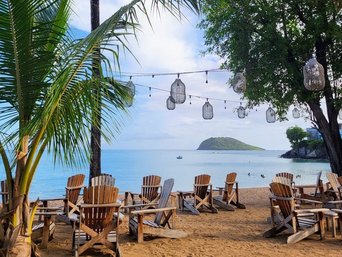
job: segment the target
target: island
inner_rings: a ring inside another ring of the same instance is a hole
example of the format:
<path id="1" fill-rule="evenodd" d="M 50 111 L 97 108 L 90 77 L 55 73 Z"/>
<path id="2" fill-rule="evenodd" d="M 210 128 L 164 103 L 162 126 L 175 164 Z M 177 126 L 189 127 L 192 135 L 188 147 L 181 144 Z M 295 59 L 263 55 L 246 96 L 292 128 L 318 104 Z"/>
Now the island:
<path id="1" fill-rule="evenodd" d="M 250 145 L 249 145 L 238 140 L 230 137 L 211 137 L 211 138 L 204 140 L 199 146 L 197 150 L 265 150 L 265 149 L 258 147 Z"/>

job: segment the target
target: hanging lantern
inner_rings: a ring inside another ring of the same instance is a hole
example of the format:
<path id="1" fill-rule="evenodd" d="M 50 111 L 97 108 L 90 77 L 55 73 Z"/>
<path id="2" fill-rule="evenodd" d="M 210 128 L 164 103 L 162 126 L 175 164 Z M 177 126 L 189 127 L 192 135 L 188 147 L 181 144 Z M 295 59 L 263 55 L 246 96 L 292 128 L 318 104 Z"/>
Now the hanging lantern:
<path id="1" fill-rule="evenodd" d="M 172 83 L 171 88 L 171 95 L 175 101 L 176 104 L 182 104 L 184 103 L 186 99 L 185 84 L 178 78 Z"/>
<path id="2" fill-rule="evenodd" d="M 238 117 L 241 119 L 245 118 L 246 114 L 245 109 L 244 107 L 240 105 L 237 110 Z"/>
<path id="3" fill-rule="evenodd" d="M 339 116 L 338 116 L 341 121 L 342 119 L 342 109 L 340 109 L 339 114 Z"/>
<path id="4" fill-rule="evenodd" d="M 315 57 L 314 57 L 310 59 L 309 59 L 305 65 L 303 69 L 304 81 L 304 85 L 307 90 L 314 91 L 318 91 L 324 89 L 325 85 L 324 69 L 322 65 L 317 61 Z"/>
<path id="5" fill-rule="evenodd" d="M 174 110 L 176 106 L 175 103 L 175 102 L 172 96 L 169 96 L 167 100 L 166 101 L 166 105 L 168 110 Z"/>
<path id="6" fill-rule="evenodd" d="M 276 114 L 274 110 L 270 107 L 269 107 L 266 112 L 266 121 L 269 123 L 274 123 L 276 120 Z"/>
<path id="7" fill-rule="evenodd" d="M 213 106 L 208 102 L 208 98 L 206 102 L 203 106 L 202 109 L 202 115 L 203 119 L 208 120 L 212 119 L 214 115 L 213 112 Z"/>
<path id="8" fill-rule="evenodd" d="M 237 72 L 232 80 L 231 85 L 233 88 L 234 92 L 239 93 L 243 93 L 246 89 L 246 79 L 243 73 L 239 72 L 238 73 Z"/>
<path id="9" fill-rule="evenodd" d="M 129 92 L 129 97 L 126 104 L 127 104 L 128 107 L 131 107 L 133 104 L 133 102 L 135 94 L 135 87 L 134 83 L 130 80 L 129 80 L 126 85 L 127 88 L 128 86 Z"/>
<path id="10" fill-rule="evenodd" d="M 131 92 L 131 96 L 134 97 L 135 95 L 135 87 L 134 83 L 130 80 L 129 80 L 126 85 L 130 90 Z"/>
<path id="11" fill-rule="evenodd" d="M 299 112 L 298 108 L 295 107 L 292 111 L 292 115 L 294 119 L 296 119 L 300 118 L 300 110 Z"/>

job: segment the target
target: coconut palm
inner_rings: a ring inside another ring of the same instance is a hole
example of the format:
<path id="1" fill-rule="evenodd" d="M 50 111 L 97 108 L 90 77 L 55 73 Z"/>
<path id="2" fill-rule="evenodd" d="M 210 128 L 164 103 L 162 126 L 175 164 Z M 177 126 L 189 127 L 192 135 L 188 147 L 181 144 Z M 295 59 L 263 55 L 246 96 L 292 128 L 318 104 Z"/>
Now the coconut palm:
<path id="1" fill-rule="evenodd" d="M 46 151 L 53 153 L 55 160 L 69 165 L 88 160 L 89 146 L 88 136 L 99 98 L 101 99 L 102 119 L 101 133 L 108 141 L 120 126 L 117 117 L 126 110 L 127 101 L 131 101 L 129 89 L 124 84 L 116 82 L 112 77 L 112 73 L 119 62 L 118 50 L 120 47 L 127 48 L 125 42 L 129 35 L 134 34 L 138 22 L 137 15 L 138 10 L 147 16 L 147 2 L 154 8 L 164 8 L 179 17 L 181 8 L 185 7 L 197 12 L 199 7 L 196 0 L 180 0 L 168 1 L 160 0 L 142 1 L 135 0 L 122 7 L 85 38 L 75 41 L 68 32 L 68 19 L 71 11 L 70 0 L 0 0 L 0 151 L 5 172 L 9 196 L 9 205 L 1 210 L 0 237 L 0 248 L 11 249 L 13 256 L 21 243 L 20 256 L 29 256 L 30 252 L 32 224 L 36 205 L 29 206 L 29 192 L 33 177 L 42 155 Z M 91 74 L 95 49 L 101 49 L 100 61 L 96 63 L 101 75 L 93 79 Z M 94 87 L 98 87 L 99 97 L 93 94 Z M 113 56 L 112 60 L 107 57 L 109 52 Z"/>

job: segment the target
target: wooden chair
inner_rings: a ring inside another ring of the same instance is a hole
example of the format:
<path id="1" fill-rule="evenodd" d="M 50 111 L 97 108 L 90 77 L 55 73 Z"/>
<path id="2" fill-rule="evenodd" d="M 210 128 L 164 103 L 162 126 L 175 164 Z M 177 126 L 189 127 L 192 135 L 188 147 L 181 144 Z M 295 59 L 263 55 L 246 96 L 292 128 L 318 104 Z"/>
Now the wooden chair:
<path id="1" fill-rule="evenodd" d="M 327 190 L 333 194 L 331 195 L 335 198 L 332 200 L 342 200 L 342 186 L 339 181 L 338 179 L 338 175 L 335 173 L 330 172 L 326 174 L 328 181 L 328 182 L 327 186 L 329 190 Z"/>
<path id="2" fill-rule="evenodd" d="M 115 178 L 113 178 L 111 174 L 102 174 L 98 176 L 96 176 L 91 178 L 90 185 L 91 186 L 105 185 L 110 186 L 114 186 L 115 184 Z"/>
<path id="3" fill-rule="evenodd" d="M 191 192 L 178 191 L 178 200 L 180 209 L 182 210 L 186 209 L 190 211 L 194 214 L 199 215 L 200 213 L 198 209 L 205 207 L 212 211 L 214 213 L 218 213 L 218 210 L 214 207 L 212 186 L 210 183 L 210 175 L 202 174 L 195 177 L 194 190 Z"/>
<path id="4" fill-rule="evenodd" d="M 239 203 L 238 182 L 236 181 L 237 173 L 234 172 L 232 173 L 227 174 L 226 178 L 225 185 L 224 187 L 217 187 L 219 190 L 219 194 L 218 196 L 214 196 L 213 199 L 214 204 L 226 210 L 230 211 L 234 211 L 236 207 L 241 209 L 245 209 L 246 208 L 244 204 Z"/>
<path id="5" fill-rule="evenodd" d="M 141 188 L 141 193 L 139 193 L 125 192 L 125 205 L 128 205 L 128 196 L 130 196 L 132 201 L 133 206 L 134 205 L 138 204 L 157 203 L 159 199 L 160 195 L 161 185 L 160 186 L 161 181 L 161 177 L 156 175 L 151 175 L 147 176 L 143 176 L 143 182 Z"/>
<path id="6" fill-rule="evenodd" d="M 8 210 L 9 194 L 7 187 L 7 182 L 6 180 L 2 180 L 0 183 L 0 188 L 1 186 L 0 190 L 2 191 L 0 191 L 2 202 L 2 208 L 3 212 L 7 212 Z"/>
<path id="7" fill-rule="evenodd" d="M 75 223 L 72 246 L 73 252 L 76 257 L 83 253 L 88 249 L 92 247 L 96 244 L 101 244 L 114 252 L 116 256 L 120 256 L 118 233 L 119 219 L 113 219 L 114 215 L 119 213 L 120 205 L 117 201 L 118 195 L 118 188 L 110 186 L 95 186 L 93 187 L 85 188 L 83 197 L 84 203 L 80 205 L 80 213 L 79 220 Z"/>
<path id="8" fill-rule="evenodd" d="M 65 205 L 64 207 L 64 211 L 68 218 L 71 218 L 75 212 L 79 214 L 79 209 L 78 205 L 82 202 L 82 197 L 80 197 L 80 193 L 81 191 L 84 187 L 83 182 L 84 184 L 85 175 L 83 174 L 78 174 L 68 178 L 67 182 L 66 191 L 66 197 L 64 200 Z"/>
<path id="9" fill-rule="evenodd" d="M 145 204 L 128 206 L 128 208 L 135 210 L 129 212 L 129 231 L 131 235 L 135 235 L 137 237 L 138 243 L 144 241 L 144 237 L 143 225 L 147 225 L 154 230 L 154 233 L 148 233 L 159 237 L 180 238 L 186 236 L 184 232 L 172 229 L 174 228 L 174 220 L 176 213 L 176 206 L 167 207 L 171 193 L 174 183 L 174 179 L 168 179 L 164 181 L 164 183 L 158 204 L 154 203 Z M 153 220 L 149 219 L 144 219 L 146 214 L 153 214 L 155 215 Z M 152 205 L 156 205 L 156 209 L 143 209 L 147 206 L 151 206 Z M 166 225 L 170 229 L 165 230 Z M 141 210 L 137 210 L 138 207 Z"/>
<path id="10" fill-rule="evenodd" d="M 308 199 L 320 201 L 325 202 L 325 198 L 323 182 L 322 183 L 321 177 L 322 171 L 320 171 L 317 176 L 316 183 L 317 184 L 309 185 L 297 185 L 294 187 L 298 190 L 299 194 L 299 197 L 302 199 Z M 304 189 L 309 189 L 314 190 L 314 193 L 309 194 L 304 192 Z"/>
<path id="11" fill-rule="evenodd" d="M 289 185 L 274 182 L 270 184 L 273 195 L 272 197 L 277 203 L 281 212 L 282 219 L 276 222 L 272 222 L 273 226 L 270 230 L 266 231 L 263 235 L 265 237 L 274 237 L 283 231 L 288 230 L 292 233 L 287 239 L 287 243 L 295 243 L 319 231 L 321 239 L 324 239 L 325 235 L 324 224 L 323 216 L 324 218 L 324 212 L 329 211 L 329 209 L 322 208 L 312 209 L 295 209 L 295 200 L 291 186 Z M 271 205 L 271 217 L 274 217 L 273 210 Z"/>

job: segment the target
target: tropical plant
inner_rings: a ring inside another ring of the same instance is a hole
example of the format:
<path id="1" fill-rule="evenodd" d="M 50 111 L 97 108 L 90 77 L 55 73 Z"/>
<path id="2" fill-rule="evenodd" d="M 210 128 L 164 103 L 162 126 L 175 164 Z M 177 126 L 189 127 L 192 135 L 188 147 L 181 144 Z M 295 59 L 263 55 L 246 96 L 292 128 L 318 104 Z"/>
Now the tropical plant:
<path id="1" fill-rule="evenodd" d="M 129 91 L 126 86 L 112 79 L 113 68 L 111 61 L 118 65 L 118 47 L 126 48 L 125 40 L 129 34 L 134 34 L 138 20 L 137 11 L 147 15 L 147 2 L 135 0 L 122 7 L 87 36 L 79 40 L 73 40 L 68 32 L 68 20 L 71 9 L 69 0 L 2 0 L 0 4 L 0 126 L 0 151 L 6 176 L 9 198 L 8 207 L 1 209 L 0 238 L 0 246 L 3 252 L 15 256 L 20 252 L 20 256 L 30 256 L 32 224 L 36 205 L 29 206 L 29 192 L 33 177 L 43 153 L 47 151 L 54 154 L 55 160 L 70 165 L 76 164 L 77 160 L 87 161 L 89 157 L 89 132 L 98 98 L 102 100 L 102 125 L 101 132 L 107 141 L 116 132 L 120 124 L 115 117 L 126 109 L 126 103 L 131 100 Z M 176 16 L 181 15 L 180 8 L 185 7 L 197 12 L 198 8 L 197 1 L 191 0 L 159 1 L 149 1 L 152 9 L 165 8 Z M 94 49 L 101 49 L 101 54 L 97 66 L 100 76 L 94 79 L 90 76 L 93 65 Z M 113 60 L 108 59 L 103 51 L 111 52 Z M 98 89 L 99 95 L 92 94 L 94 87 Z"/>
<path id="2" fill-rule="evenodd" d="M 216 1 L 205 1 L 203 8 L 204 18 L 200 25 L 205 31 L 206 46 L 208 45 L 208 51 L 216 53 L 225 60 L 223 66 L 235 72 L 245 71 L 247 82 L 247 88 L 243 96 L 248 99 L 250 108 L 263 103 L 272 103 L 281 119 L 284 117 L 290 106 L 294 104 L 300 105 L 307 118 L 311 120 L 322 134 L 328 153 L 332 171 L 342 176 L 342 142 L 340 136 L 337 117 L 342 105 L 342 93 L 341 89 L 342 75 L 342 11 L 341 1 L 331 0 L 324 1 L 300 0 L 266 0 L 262 1 L 254 0 L 218 0 Z M 303 67 L 311 57 L 314 52 L 318 62 L 324 66 L 325 89 L 317 92 L 306 90 L 303 81 Z"/>

